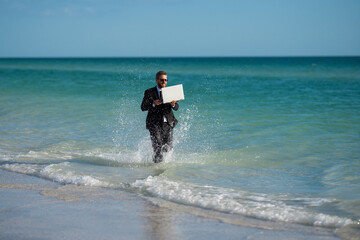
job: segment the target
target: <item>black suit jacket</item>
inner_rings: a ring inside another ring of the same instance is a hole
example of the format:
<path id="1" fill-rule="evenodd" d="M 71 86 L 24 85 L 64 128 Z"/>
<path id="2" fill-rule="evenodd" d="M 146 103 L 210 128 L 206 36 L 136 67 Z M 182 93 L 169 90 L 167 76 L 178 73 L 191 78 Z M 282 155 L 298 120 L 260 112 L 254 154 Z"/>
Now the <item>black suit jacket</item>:
<path id="1" fill-rule="evenodd" d="M 141 110 L 144 111 L 148 111 L 148 112 L 146 120 L 146 128 L 149 129 L 153 126 L 156 125 L 160 125 L 163 121 L 163 116 L 165 116 L 169 125 L 173 128 L 177 123 L 178 122 L 174 115 L 172 110 L 178 110 L 179 106 L 177 102 L 173 108 L 170 103 L 167 103 L 163 104 L 153 107 L 153 101 L 156 100 L 160 99 L 156 87 L 153 88 L 147 89 L 144 93 L 144 97 L 141 106 Z"/>

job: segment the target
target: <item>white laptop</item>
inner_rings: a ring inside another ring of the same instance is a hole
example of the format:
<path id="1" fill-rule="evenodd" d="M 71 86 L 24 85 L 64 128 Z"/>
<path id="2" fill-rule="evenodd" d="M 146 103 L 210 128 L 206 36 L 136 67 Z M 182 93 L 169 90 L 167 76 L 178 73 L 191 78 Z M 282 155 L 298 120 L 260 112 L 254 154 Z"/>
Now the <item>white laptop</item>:
<path id="1" fill-rule="evenodd" d="M 177 101 L 181 100 L 185 100 L 184 99 L 183 85 L 181 84 L 177 85 L 162 88 L 162 93 L 163 103 L 168 103 L 173 101 L 173 100 Z"/>

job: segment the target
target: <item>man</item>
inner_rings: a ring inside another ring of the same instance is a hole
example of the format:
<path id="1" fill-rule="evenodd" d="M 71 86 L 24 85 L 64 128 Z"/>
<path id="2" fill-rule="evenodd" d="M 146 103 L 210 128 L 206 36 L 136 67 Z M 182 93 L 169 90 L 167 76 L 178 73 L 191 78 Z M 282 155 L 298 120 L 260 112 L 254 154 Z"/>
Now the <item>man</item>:
<path id="1" fill-rule="evenodd" d="M 141 106 L 141 111 L 148 111 L 146 122 L 146 128 L 149 130 L 152 143 L 153 151 L 154 151 L 153 160 L 156 164 L 163 161 L 163 152 L 167 152 L 172 149 L 172 142 L 173 132 L 172 130 L 178 122 L 174 115 L 172 110 L 178 110 L 179 106 L 177 102 L 173 101 L 169 103 L 162 104 L 162 96 L 161 92 L 162 88 L 166 87 L 167 83 L 167 73 L 164 71 L 159 71 L 156 75 L 156 87 L 150 88 L 145 91 L 143 100 Z"/>

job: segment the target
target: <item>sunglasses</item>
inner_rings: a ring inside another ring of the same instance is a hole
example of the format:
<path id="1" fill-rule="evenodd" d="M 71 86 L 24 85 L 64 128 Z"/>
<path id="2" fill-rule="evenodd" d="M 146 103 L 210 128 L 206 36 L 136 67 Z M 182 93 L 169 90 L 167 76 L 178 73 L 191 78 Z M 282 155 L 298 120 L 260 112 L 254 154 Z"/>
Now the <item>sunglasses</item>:
<path id="1" fill-rule="evenodd" d="M 158 79 L 163 82 L 167 82 L 169 80 L 165 79 Z"/>

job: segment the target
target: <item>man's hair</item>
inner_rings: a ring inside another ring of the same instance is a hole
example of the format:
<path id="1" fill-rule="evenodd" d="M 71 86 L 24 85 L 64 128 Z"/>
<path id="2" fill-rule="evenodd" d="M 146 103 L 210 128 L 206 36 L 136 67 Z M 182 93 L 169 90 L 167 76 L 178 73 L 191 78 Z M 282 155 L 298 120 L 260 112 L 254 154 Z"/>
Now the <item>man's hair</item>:
<path id="1" fill-rule="evenodd" d="M 166 75 L 168 74 L 164 71 L 160 71 L 156 73 L 156 79 L 160 79 L 158 78 L 162 75 Z"/>

